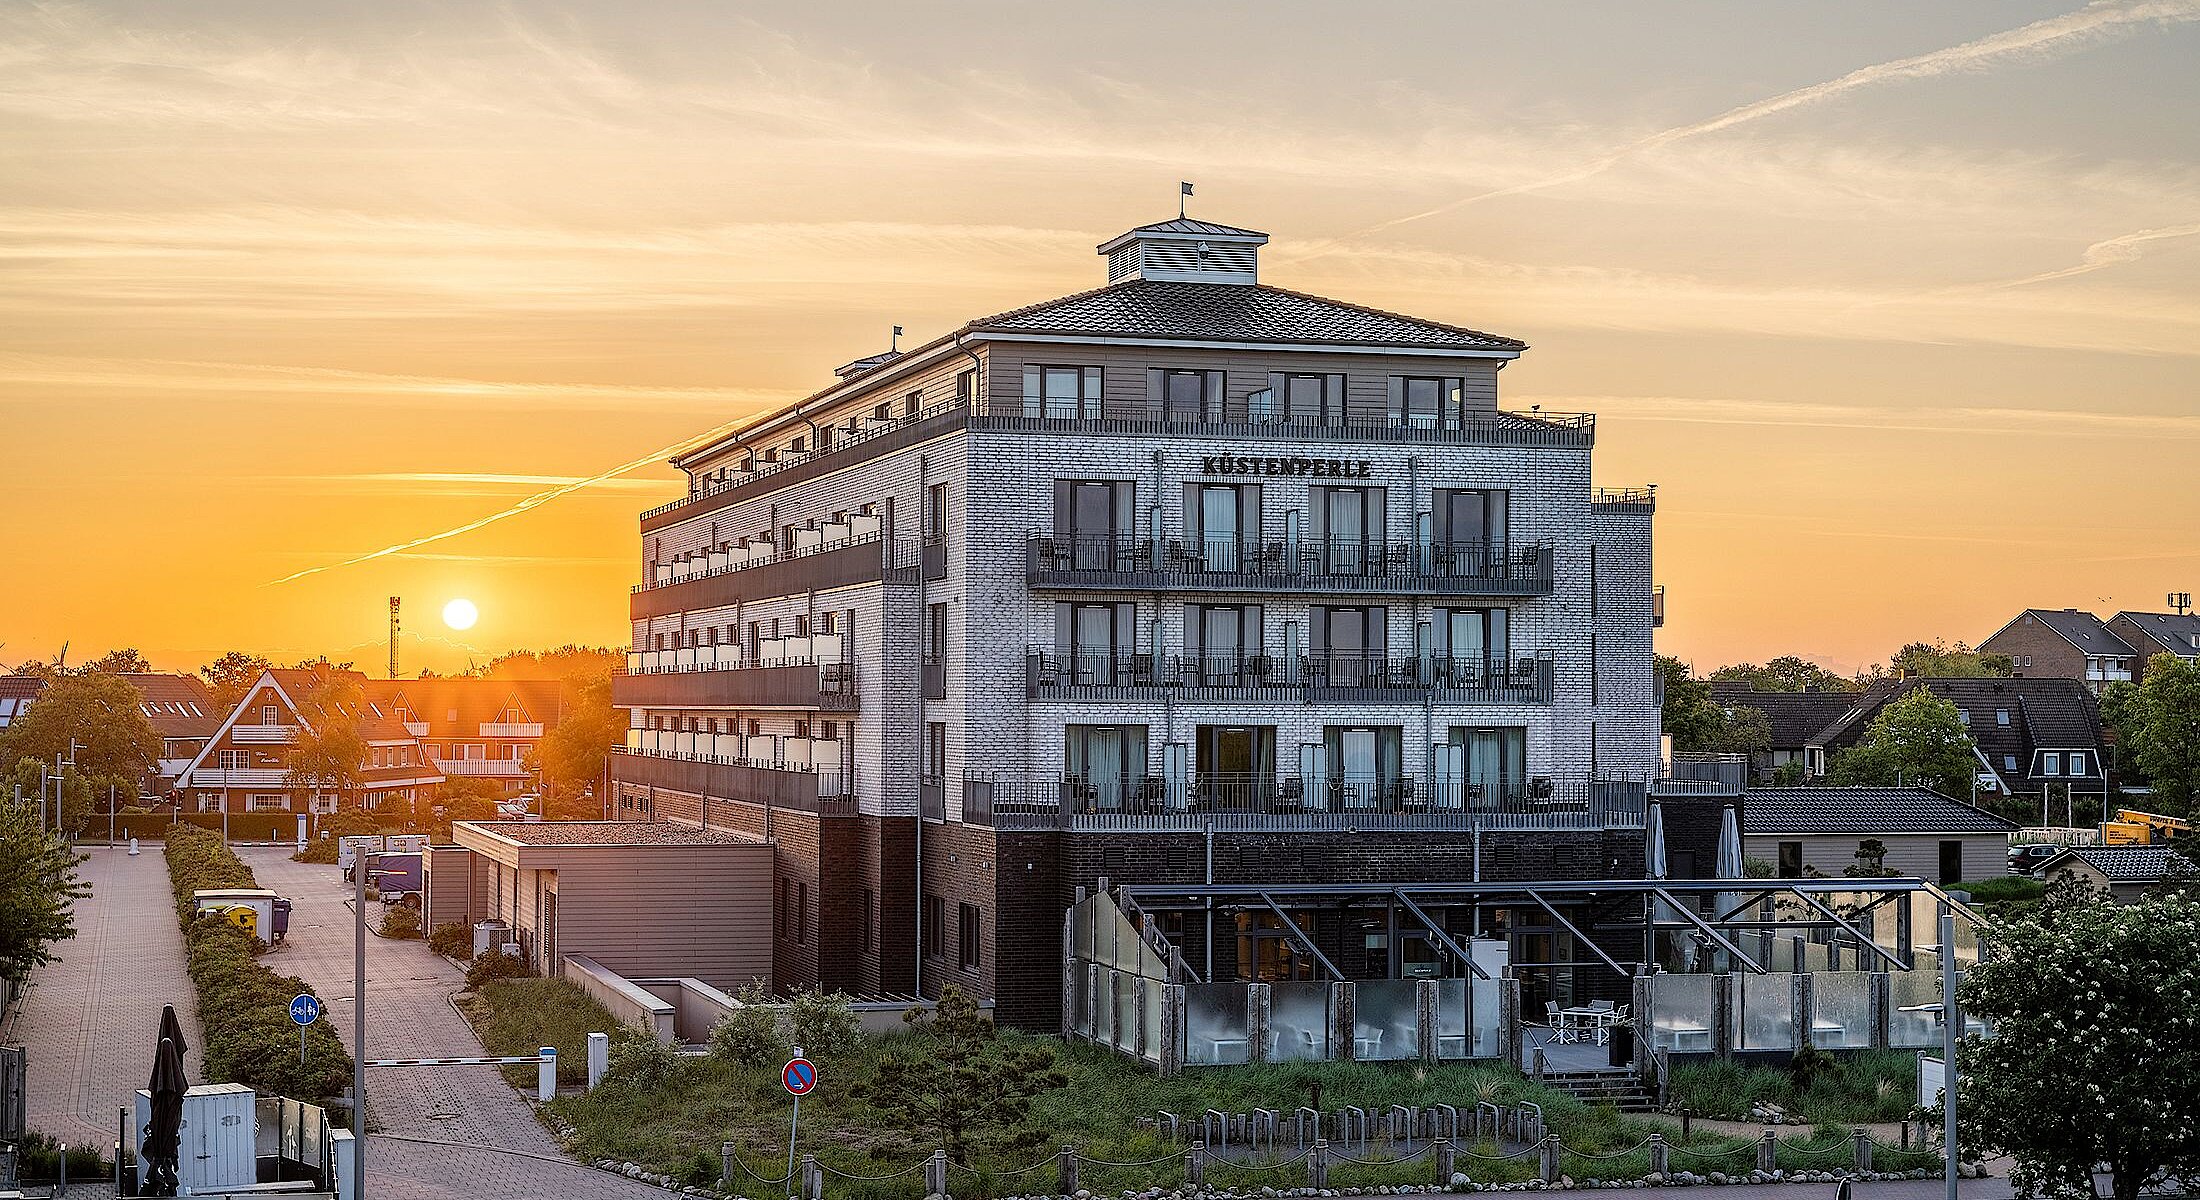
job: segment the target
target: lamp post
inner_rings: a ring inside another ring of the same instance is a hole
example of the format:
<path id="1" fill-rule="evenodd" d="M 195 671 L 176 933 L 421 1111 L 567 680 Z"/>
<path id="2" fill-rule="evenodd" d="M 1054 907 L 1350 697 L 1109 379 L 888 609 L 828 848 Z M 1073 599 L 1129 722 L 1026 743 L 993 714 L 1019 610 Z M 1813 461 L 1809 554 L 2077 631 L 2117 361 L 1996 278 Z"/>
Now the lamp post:
<path id="1" fill-rule="evenodd" d="M 1943 903 L 1938 920 L 1939 945 L 1935 948 L 1941 958 L 1942 1003 L 1901 1007 L 1903 1012 L 1930 1012 L 1936 1014 L 1942 1026 L 1943 1072 L 1942 1104 L 1944 1133 L 1944 1195 L 1947 1200 L 1958 1200 L 1959 1162 L 1957 1130 L 1957 1105 L 1958 1085 L 1956 1065 L 1957 1043 L 1962 1030 L 1962 1016 L 1956 993 L 1958 978 L 1954 957 L 1956 918 L 1952 909 Z"/>

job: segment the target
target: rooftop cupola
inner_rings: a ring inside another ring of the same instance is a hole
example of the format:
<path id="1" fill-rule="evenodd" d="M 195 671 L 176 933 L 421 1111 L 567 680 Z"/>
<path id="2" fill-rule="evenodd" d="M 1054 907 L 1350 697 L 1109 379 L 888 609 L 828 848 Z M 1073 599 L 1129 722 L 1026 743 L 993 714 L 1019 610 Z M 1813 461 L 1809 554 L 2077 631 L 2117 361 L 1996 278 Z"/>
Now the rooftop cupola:
<path id="1" fill-rule="evenodd" d="M 1135 280 L 1241 285 L 1257 284 L 1257 251 L 1269 238 L 1265 233 L 1182 217 L 1135 228 L 1100 245 L 1097 251 L 1107 259 L 1109 284 Z"/>

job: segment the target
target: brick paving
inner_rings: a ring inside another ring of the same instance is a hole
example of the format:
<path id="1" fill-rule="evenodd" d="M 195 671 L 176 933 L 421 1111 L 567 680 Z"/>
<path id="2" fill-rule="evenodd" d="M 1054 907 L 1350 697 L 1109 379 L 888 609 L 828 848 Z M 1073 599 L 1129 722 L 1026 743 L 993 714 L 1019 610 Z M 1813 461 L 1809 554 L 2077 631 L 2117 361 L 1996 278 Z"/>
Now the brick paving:
<path id="1" fill-rule="evenodd" d="M 529 1200 L 552 1196 L 662 1200 L 666 1192 L 593 1170 L 569 1159 L 535 1118 L 531 1105 L 491 1067 L 370 1068 L 368 1082 L 372 1134 L 368 1147 L 370 1193 L 378 1200 Z M 456 1057 L 482 1054 L 480 1045 L 448 999 L 463 986 L 463 972 L 419 943 L 368 937 L 368 1052 L 374 1058 Z M 353 1051 L 354 919 L 348 890 L 333 866 L 292 863 L 284 849 L 238 848 L 260 882 L 294 901 L 289 937 L 269 965 L 307 980 L 328 1004 L 328 1017 Z M 380 905 L 369 902 L 369 920 L 379 920 Z"/>
<path id="2" fill-rule="evenodd" d="M 187 1076 L 198 1080 L 203 1039 L 183 961 L 183 948 L 159 843 L 151 843 L 134 859 L 122 849 L 88 848 L 82 875 L 92 893 L 75 904 L 76 937 L 56 949 L 60 960 L 34 972 L 24 996 L 0 1039 L 26 1047 L 28 1127 L 71 1143 L 109 1146 L 116 1136 L 118 1111 L 149 1081 L 163 1004 L 175 1004 L 190 1046 L 186 1059 Z"/>

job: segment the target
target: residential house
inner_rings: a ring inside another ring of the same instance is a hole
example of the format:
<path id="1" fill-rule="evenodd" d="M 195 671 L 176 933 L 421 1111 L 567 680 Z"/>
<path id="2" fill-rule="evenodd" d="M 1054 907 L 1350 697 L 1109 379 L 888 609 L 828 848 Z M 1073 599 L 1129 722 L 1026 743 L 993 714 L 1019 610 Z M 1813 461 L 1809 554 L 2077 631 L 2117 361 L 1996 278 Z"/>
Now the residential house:
<path id="1" fill-rule="evenodd" d="M 2061 800 L 2074 796 L 2106 795 L 2109 770 L 2097 698 L 2086 682 L 2064 678 L 1918 678 L 1882 682 L 1850 697 L 1851 705 L 1843 715 L 1812 738 L 1807 750 L 1811 774 L 1822 777 L 1833 753 L 1855 745 L 1888 702 L 1919 688 L 1954 704 L 1973 741 L 1978 761 L 1977 784 L 1980 794 Z"/>
<path id="2" fill-rule="evenodd" d="M 253 811 L 334 812 L 341 798 L 335 788 L 310 786 L 292 777 L 292 755 L 302 736 L 322 729 L 332 722 L 356 722 L 363 742 L 357 803 L 370 809 L 392 801 L 413 802 L 446 778 L 426 757 L 414 732 L 377 705 L 365 677 L 358 672 L 318 664 L 314 667 L 266 669 L 177 775 L 175 787 L 180 801 L 196 811 Z M 338 691 L 349 692 L 351 701 L 330 698 Z"/>
<path id="3" fill-rule="evenodd" d="M 2166 846 L 2118 846 L 2092 845 L 2071 847 L 2041 864 L 2038 874 L 2048 880 L 2076 878 L 2097 889 L 2106 890 L 2115 901 L 2127 904 L 2136 903 L 2167 876 L 2192 876 L 2195 866 L 2179 850 Z"/>
<path id="4" fill-rule="evenodd" d="M 2134 681 L 2143 681 L 2146 663 L 2157 654 L 2168 653 L 2190 662 L 2200 663 L 2200 612 L 2146 613 L 2119 611 L 2108 623 L 2109 629 L 2135 649 Z"/>
<path id="5" fill-rule="evenodd" d="M 1788 764 L 1806 762 L 1807 750 L 1818 734 L 1845 714 L 1855 703 L 1856 693 L 1819 690 L 1795 691 L 1759 691 L 1745 683 L 1711 681 L 1713 700 L 1729 710 L 1746 707 L 1765 712 L 1770 728 L 1770 750 L 1752 756 L 1752 774 L 1759 779 L 1769 778 L 1772 772 Z"/>
<path id="6" fill-rule="evenodd" d="M 1971 804 L 1922 788 L 1842 788 L 1800 786 L 1750 789 L 1745 793 L 1740 813 L 1744 856 L 1772 863 L 1778 876 L 1791 878 L 1813 873 L 1837 877 L 1863 865 L 1858 854 L 1867 840 L 1876 840 L 1885 848 L 1879 864 L 1888 874 L 1920 878 L 1944 884 L 2006 875 L 2009 836 L 2018 825 Z"/>
<path id="7" fill-rule="evenodd" d="M 2110 683 L 2131 681 L 2136 677 L 2138 653 L 2131 644 L 2093 614 L 2072 607 L 2059 610 L 2027 609 L 1981 642 L 1979 651 L 2009 656 L 2015 677 L 2073 679 L 2085 683 L 2096 695 Z"/>
<path id="8" fill-rule="evenodd" d="M 175 673 L 125 673 L 118 676 L 136 688 L 141 698 L 140 708 L 162 740 L 156 768 L 141 784 L 141 794 L 157 797 L 168 796 L 175 788 L 176 779 L 217 732 L 226 713 L 218 709 L 211 691 L 196 675 Z"/>
<path id="9" fill-rule="evenodd" d="M 26 712 L 44 689 L 46 681 L 36 675 L 14 674 L 0 675 L 0 729 L 5 729 L 12 721 Z"/>
<path id="10" fill-rule="evenodd" d="M 445 777 L 487 779 L 505 796 L 536 790 L 535 753 L 542 738 L 562 720 L 568 701 L 566 686 L 557 680 L 513 680 L 467 677 L 431 677 L 411 680 L 367 680 L 366 691 L 382 714 L 402 724 L 418 742 L 425 761 Z"/>

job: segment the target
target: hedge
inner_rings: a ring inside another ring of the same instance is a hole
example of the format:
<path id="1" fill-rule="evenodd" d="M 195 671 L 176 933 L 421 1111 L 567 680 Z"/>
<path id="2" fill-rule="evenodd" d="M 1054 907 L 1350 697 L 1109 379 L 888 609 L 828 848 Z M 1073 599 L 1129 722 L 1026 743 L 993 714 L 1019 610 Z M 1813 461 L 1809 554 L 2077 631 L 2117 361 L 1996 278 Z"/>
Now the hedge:
<path id="1" fill-rule="evenodd" d="M 302 979 L 278 974 L 255 957 L 265 947 L 219 916 L 194 917 L 193 894 L 202 889 L 257 887 L 253 874 L 222 841 L 217 832 L 181 824 L 172 830 L 165 851 L 179 922 L 185 934 L 187 971 L 195 988 L 206 1043 L 201 1049 L 207 1081 L 241 1083 L 260 1093 L 317 1102 L 340 1093 L 351 1080 L 352 1062 L 327 1019 L 306 1028 L 304 1061 L 300 1061 L 298 1031 L 287 1010 L 293 996 L 313 991 Z"/>
<path id="2" fill-rule="evenodd" d="M 166 814 L 129 814 L 118 816 L 114 823 L 114 836 L 120 841 L 134 836 L 142 841 L 166 839 L 173 829 L 186 826 L 220 832 L 224 827 L 222 813 L 187 813 L 178 815 Z M 250 842 L 295 841 L 296 814 L 285 812 L 230 813 L 228 820 L 228 832 L 231 839 Z M 93 816 L 81 836 L 83 841 L 100 841 L 107 835 L 107 821 Z M 318 818 L 309 820 L 309 829 L 319 824 Z"/>

